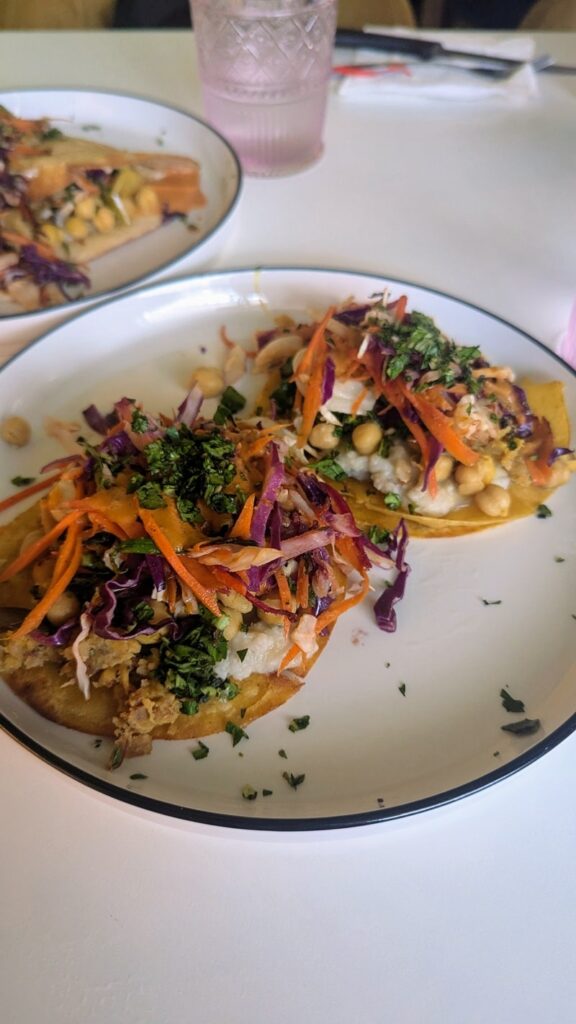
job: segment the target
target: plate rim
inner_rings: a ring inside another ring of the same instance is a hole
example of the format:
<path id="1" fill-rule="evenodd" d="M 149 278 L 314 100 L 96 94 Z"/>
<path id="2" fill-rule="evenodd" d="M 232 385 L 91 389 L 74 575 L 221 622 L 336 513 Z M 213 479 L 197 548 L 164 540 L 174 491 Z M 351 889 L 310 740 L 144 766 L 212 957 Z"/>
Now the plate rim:
<path id="1" fill-rule="evenodd" d="M 246 816 L 191 808 L 120 787 L 94 775 L 60 757 L 29 736 L 0 711 L 0 726 L 31 753 L 69 777 L 101 794 L 132 806 L 169 817 L 208 825 L 253 831 L 288 832 L 293 833 L 350 828 L 403 818 L 444 806 L 486 789 L 520 771 L 545 755 L 576 731 L 576 710 L 553 731 L 533 746 L 517 755 L 513 760 L 477 778 L 430 796 L 391 807 L 343 814 L 284 818 Z M 333 267 L 285 264 L 259 264 L 202 271 L 148 284 L 104 299 L 47 330 L 0 366 L 0 374 L 37 345 L 88 315 L 94 315 L 116 303 L 141 298 L 147 293 L 157 293 L 164 289 L 179 288 L 199 280 L 237 275 L 248 277 L 258 273 L 266 274 L 301 273 L 324 275 L 343 275 L 360 279 L 379 278 L 384 282 L 423 290 L 481 314 L 511 329 L 561 365 L 575 379 L 576 370 L 557 353 L 522 328 L 479 305 L 440 289 L 377 272 Z"/>
<path id="2" fill-rule="evenodd" d="M 239 157 L 229 141 L 215 128 L 201 117 L 176 104 L 164 102 L 151 96 L 122 90 L 111 90 L 98 88 L 54 86 L 41 86 L 20 88 L 0 88 L 0 104 L 5 96 L 12 94 L 53 93 L 63 93 L 117 97 L 144 102 L 181 114 L 200 125 L 221 141 L 232 159 L 236 174 L 236 182 L 234 194 L 226 211 L 207 233 L 183 253 L 166 261 L 147 274 L 141 275 L 131 282 L 62 303 L 52 307 L 6 314 L 0 314 L 0 325 L 18 323 L 24 318 L 31 320 L 51 312 L 72 310 L 74 315 L 89 303 L 106 301 L 129 291 L 146 287 L 146 282 L 149 277 L 166 271 L 210 241 L 214 235 L 230 219 L 238 204 L 243 186 L 243 172 Z"/>

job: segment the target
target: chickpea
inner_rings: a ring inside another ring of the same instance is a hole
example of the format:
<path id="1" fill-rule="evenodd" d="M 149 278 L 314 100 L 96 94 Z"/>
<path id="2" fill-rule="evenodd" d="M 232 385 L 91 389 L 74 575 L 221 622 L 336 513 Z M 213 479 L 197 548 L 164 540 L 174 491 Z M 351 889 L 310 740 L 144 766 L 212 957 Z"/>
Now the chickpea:
<path id="1" fill-rule="evenodd" d="M 66 221 L 64 227 L 65 231 L 74 239 L 78 241 L 84 240 L 89 233 L 89 229 L 86 221 L 79 217 L 72 214 Z"/>
<path id="2" fill-rule="evenodd" d="M 160 213 L 160 203 L 157 195 L 153 188 L 149 186 L 144 186 L 135 194 L 135 203 L 138 210 L 143 216 L 151 216 Z"/>
<path id="3" fill-rule="evenodd" d="M 56 600 L 47 613 L 46 616 L 50 623 L 55 626 L 60 626 L 69 619 L 78 614 L 80 610 L 80 604 L 76 596 L 71 591 L 64 591 Z"/>
<path id="4" fill-rule="evenodd" d="M 368 421 L 356 427 L 352 434 L 352 441 L 355 449 L 361 455 L 370 455 L 376 452 L 383 438 L 383 432 L 380 426 L 376 422 Z"/>
<path id="5" fill-rule="evenodd" d="M 510 509 L 511 500 L 510 495 L 506 489 L 494 484 L 489 484 L 479 493 L 475 495 L 474 500 L 478 508 L 487 516 L 498 518 L 507 516 Z"/>
<path id="6" fill-rule="evenodd" d="M 228 609 L 233 609 L 245 614 L 251 612 L 253 607 L 250 601 L 235 591 L 231 591 L 228 593 L 218 595 L 220 602 Z"/>
<path id="7" fill-rule="evenodd" d="M 51 224 L 45 224 L 42 228 L 42 237 L 52 246 L 58 246 L 62 241 L 64 236 L 62 230 L 55 225 Z"/>
<path id="8" fill-rule="evenodd" d="M 93 196 L 85 196 L 76 202 L 76 214 L 84 220 L 91 221 L 93 220 L 96 213 L 97 205 L 96 198 Z"/>
<path id="9" fill-rule="evenodd" d="M 336 448 L 339 443 L 339 439 L 336 434 L 334 426 L 328 423 L 320 423 L 313 427 L 308 439 L 310 444 L 317 449 L 326 450 L 331 450 Z"/>
<path id="10" fill-rule="evenodd" d="M 438 483 L 446 481 L 452 473 L 454 465 L 454 460 L 447 453 L 442 453 L 439 457 L 435 465 L 435 471 L 436 479 Z"/>
<path id="11" fill-rule="evenodd" d="M 218 396 L 223 392 L 225 385 L 223 374 L 217 367 L 200 367 L 192 373 L 191 384 L 197 384 L 205 398 L 213 398 Z"/>
<path id="12" fill-rule="evenodd" d="M 105 234 L 109 233 L 114 229 L 116 221 L 113 213 L 108 207 L 102 207 L 94 214 L 94 224 L 96 228 L 100 233 Z"/>
<path id="13" fill-rule="evenodd" d="M 222 635 L 225 640 L 228 641 L 232 640 L 238 632 L 242 624 L 242 614 L 239 610 L 228 608 L 226 610 L 226 615 L 230 621 L 222 631 Z"/>
<path id="14" fill-rule="evenodd" d="M 459 464 L 454 473 L 455 479 L 459 486 L 458 488 L 459 492 L 462 496 L 471 496 L 479 493 L 492 481 L 494 474 L 494 465 L 490 456 L 482 456 L 475 465 L 470 467 Z"/>
<path id="15" fill-rule="evenodd" d="M 29 442 L 31 435 L 31 429 L 29 424 L 23 417 L 17 416 L 12 416 L 6 418 L 2 423 L 0 429 L 0 435 L 5 442 L 16 447 L 22 447 Z"/>

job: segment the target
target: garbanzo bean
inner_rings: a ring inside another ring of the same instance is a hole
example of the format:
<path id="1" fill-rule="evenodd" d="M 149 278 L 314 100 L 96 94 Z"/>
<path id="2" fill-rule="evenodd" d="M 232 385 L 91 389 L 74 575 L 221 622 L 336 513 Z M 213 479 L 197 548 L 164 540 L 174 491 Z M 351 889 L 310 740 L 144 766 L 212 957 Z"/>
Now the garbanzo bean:
<path id="1" fill-rule="evenodd" d="M 115 228 L 115 217 L 112 211 L 106 207 L 102 207 L 94 214 L 94 224 L 96 228 L 100 233 L 105 234 L 109 233 Z"/>
<path id="2" fill-rule="evenodd" d="M 64 226 L 65 231 L 74 239 L 78 241 L 84 240 L 88 234 L 89 230 L 87 222 L 78 216 L 73 215 L 67 219 Z"/>
<path id="3" fill-rule="evenodd" d="M 0 435 L 5 442 L 16 447 L 21 447 L 25 445 L 29 442 L 31 434 L 31 429 L 29 424 L 22 416 L 15 416 L 7 417 L 2 423 L 0 427 Z"/>
<path id="4" fill-rule="evenodd" d="M 96 198 L 93 196 L 85 196 L 76 203 L 76 214 L 84 220 L 93 221 L 96 212 L 97 206 Z"/>
<path id="5" fill-rule="evenodd" d="M 439 457 L 435 465 L 435 473 L 437 482 L 445 482 L 450 476 L 454 466 L 454 460 L 446 453 L 442 453 Z"/>
<path id="6" fill-rule="evenodd" d="M 224 389 L 225 385 L 223 374 L 217 367 L 199 367 L 193 373 L 191 379 L 191 384 L 197 384 L 206 399 L 216 397 L 221 394 Z"/>
<path id="7" fill-rule="evenodd" d="M 149 186 L 143 186 L 136 194 L 134 198 L 136 206 L 139 212 L 146 216 L 154 215 L 160 213 L 160 203 L 157 195 L 153 188 Z"/>
<path id="8" fill-rule="evenodd" d="M 321 423 L 314 426 L 309 436 L 309 443 L 315 448 L 323 450 L 331 450 L 336 448 L 339 443 L 339 439 L 335 432 L 334 425 L 327 423 Z"/>
<path id="9" fill-rule="evenodd" d="M 459 493 L 463 496 L 471 496 L 479 493 L 492 481 L 494 474 L 494 463 L 490 456 L 481 456 L 475 465 L 470 467 L 462 465 L 458 465 L 454 473 L 455 479 L 459 486 Z"/>
<path id="10" fill-rule="evenodd" d="M 380 426 L 376 422 L 369 421 L 356 427 L 352 433 L 352 442 L 355 449 L 360 455 L 370 455 L 376 452 L 382 440 L 383 432 Z"/>
<path id="11" fill-rule="evenodd" d="M 53 626 L 60 626 L 69 619 L 78 614 L 80 610 L 80 604 L 78 599 L 71 591 L 64 591 L 56 600 L 46 614 L 47 618 Z"/>
<path id="12" fill-rule="evenodd" d="M 226 614 L 229 619 L 228 623 L 222 631 L 222 635 L 225 640 L 228 641 L 232 640 L 239 630 L 242 624 L 242 613 L 238 610 L 227 608 L 226 610 Z"/>
<path id="13" fill-rule="evenodd" d="M 487 516 L 500 518 L 506 517 L 509 513 L 511 501 L 510 494 L 506 489 L 494 484 L 490 484 L 474 496 L 474 501 L 478 508 Z"/>

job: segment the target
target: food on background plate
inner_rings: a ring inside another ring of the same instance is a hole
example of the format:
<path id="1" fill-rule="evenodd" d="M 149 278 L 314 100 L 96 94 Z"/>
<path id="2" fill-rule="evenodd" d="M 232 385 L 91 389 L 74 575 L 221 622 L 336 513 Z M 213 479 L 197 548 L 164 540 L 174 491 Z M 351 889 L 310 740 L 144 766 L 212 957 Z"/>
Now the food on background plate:
<path id="1" fill-rule="evenodd" d="M 412 535 L 431 537 L 471 532 L 532 514 L 558 486 L 566 483 L 575 467 L 570 445 L 570 427 L 561 382 L 516 381 L 513 368 L 491 365 L 477 346 L 460 345 L 443 334 L 430 317 L 407 309 L 406 295 L 392 302 L 384 293 L 363 304 L 349 301 L 331 308 L 313 324 L 298 324 L 284 318 L 275 329 L 259 333 L 253 370 L 269 377 L 259 405 L 272 419 L 294 423 L 296 445 L 311 467 L 346 495 L 358 521 L 393 528 L 403 519 Z"/>
<path id="2" fill-rule="evenodd" d="M 23 309 L 32 310 L 81 296 L 90 285 L 86 264 L 110 251 L 158 228 L 163 222 L 206 205 L 200 184 L 199 163 L 189 157 L 122 151 L 89 139 L 69 137 L 51 125 L 49 119 L 27 120 L 18 118 L 0 107 L 0 293 Z"/>
<path id="3" fill-rule="evenodd" d="M 174 415 L 150 417 L 132 399 L 122 398 L 106 416 L 92 406 L 83 414 L 95 438 L 78 440 L 78 450 L 43 467 L 46 477 L 0 503 L 1 511 L 43 488 L 45 495 L 0 531 L 0 609 L 4 623 L 0 639 L 0 672 L 14 691 L 48 719 L 82 731 L 114 738 L 113 768 L 126 756 L 148 753 L 155 738 L 179 739 L 241 729 L 296 694 L 340 615 L 359 603 L 369 590 L 368 569 L 377 565 L 393 574 L 374 606 L 379 627 L 388 631 L 395 629 L 395 604 L 403 595 L 409 568 L 405 561 L 406 531 L 401 525 L 381 549 L 360 532 L 343 496 L 288 455 L 294 437 L 281 425 L 236 417 L 244 403 L 233 388 L 224 393 L 212 420 L 201 418 L 202 390 L 195 386 Z"/>

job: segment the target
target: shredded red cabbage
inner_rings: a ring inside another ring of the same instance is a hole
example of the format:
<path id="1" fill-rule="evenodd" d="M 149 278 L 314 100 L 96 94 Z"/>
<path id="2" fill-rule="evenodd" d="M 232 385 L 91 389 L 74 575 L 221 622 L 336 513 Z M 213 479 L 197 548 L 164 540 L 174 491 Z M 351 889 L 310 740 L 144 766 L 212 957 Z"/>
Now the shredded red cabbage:
<path id="1" fill-rule="evenodd" d="M 266 530 L 273 506 L 284 481 L 284 467 L 280 457 L 277 445 L 272 442 L 268 445 L 269 457 L 269 465 L 264 480 L 260 498 L 256 506 L 251 525 L 251 538 L 257 545 L 264 545 Z"/>
<path id="2" fill-rule="evenodd" d="M 335 365 L 332 359 L 328 357 L 325 362 L 324 366 L 321 393 L 321 400 L 323 404 L 331 398 L 333 393 L 335 380 Z"/>
<path id="3" fill-rule="evenodd" d="M 82 414 L 88 425 L 91 429 L 105 437 L 110 427 L 114 426 L 118 421 L 117 413 L 102 414 L 94 404 L 92 404 L 83 410 Z"/>
<path id="4" fill-rule="evenodd" d="M 570 454 L 574 454 L 574 450 L 566 447 L 555 447 L 552 451 L 548 457 L 547 462 L 548 466 L 550 466 L 561 456 Z"/>

